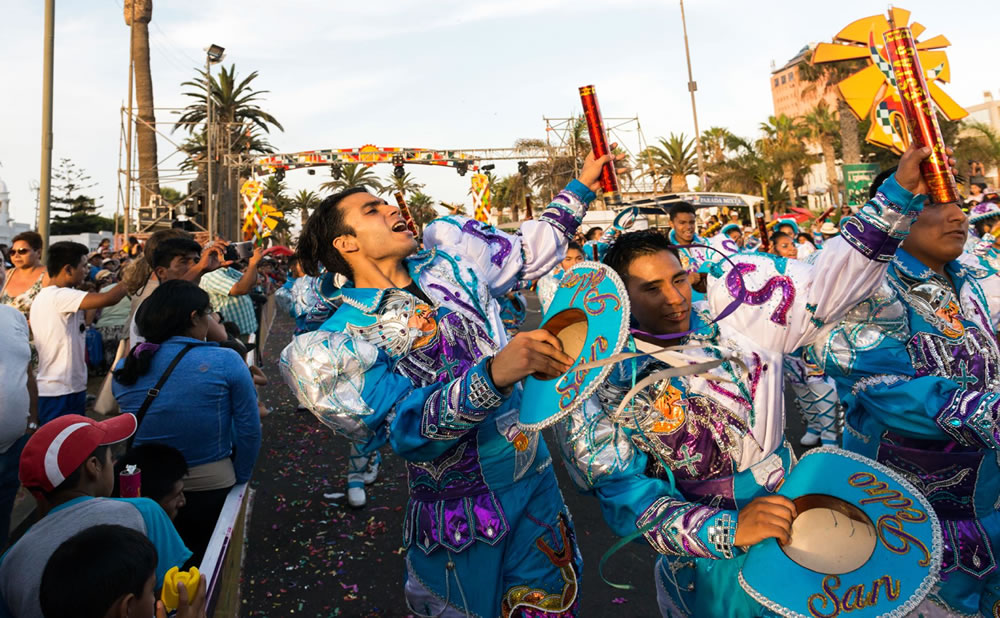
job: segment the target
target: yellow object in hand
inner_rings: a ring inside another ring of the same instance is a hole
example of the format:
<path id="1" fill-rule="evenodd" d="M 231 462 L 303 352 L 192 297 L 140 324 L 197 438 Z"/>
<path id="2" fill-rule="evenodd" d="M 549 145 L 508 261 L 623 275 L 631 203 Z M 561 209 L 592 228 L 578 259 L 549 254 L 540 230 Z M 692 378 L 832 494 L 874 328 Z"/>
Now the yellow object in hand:
<path id="1" fill-rule="evenodd" d="M 165 575 L 161 593 L 161 598 L 168 611 L 175 611 L 179 605 L 179 600 L 178 583 L 183 583 L 188 593 L 189 601 L 197 591 L 200 578 L 200 574 L 197 567 L 192 567 L 188 572 L 181 571 L 176 566 L 169 569 Z"/>

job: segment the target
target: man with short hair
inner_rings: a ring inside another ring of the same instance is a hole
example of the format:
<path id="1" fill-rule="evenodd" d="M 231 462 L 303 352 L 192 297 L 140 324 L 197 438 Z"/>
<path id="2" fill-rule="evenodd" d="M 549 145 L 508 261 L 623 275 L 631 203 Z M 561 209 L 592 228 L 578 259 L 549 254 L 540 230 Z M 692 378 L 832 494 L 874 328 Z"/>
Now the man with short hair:
<path id="1" fill-rule="evenodd" d="M 81 531 L 98 524 L 119 524 L 144 533 L 157 549 L 156 581 L 159 588 L 167 570 L 174 566 L 182 567 L 191 555 L 162 508 L 147 498 L 125 499 L 108 498 L 114 485 L 114 471 L 110 446 L 129 438 L 136 430 L 136 418 L 129 413 L 100 422 L 80 415 L 62 416 L 43 426 L 28 441 L 21 456 L 19 477 L 22 483 L 35 497 L 44 516 L 0 558 L 0 615 L 22 618 L 42 618 L 39 590 L 43 572 L 50 556 L 63 542 Z"/>
<path id="2" fill-rule="evenodd" d="M 257 283 L 258 266 L 263 258 L 263 248 L 257 247 L 249 259 L 243 272 L 231 267 L 220 268 L 202 276 L 199 284 L 202 289 L 209 293 L 213 308 L 220 312 L 225 320 L 234 323 L 239 327 L 241 335 L 248 336 L 257 331 L 258 321 L 253 302 L 249 295 Z"/>
<path id="3" fill-rule="evenodd" d="M 104 293 L 89 293 L 75 288 L 82 284 L 88 272 L 87 247 L 79 243 L 64 241 L 49 246 L 47 267 L 50 285 L 41 289 L 31 305 L 30 324 L 38 357 L 37 381 L 39 398 L 38 405 L 39 422 L 43 424 L 63 414 L 83 414 L 86 406 L 87 370 L 85 347 L 83 311 L 112 306 L 125 296 L 125 286 L 117 286 Z"/>
<path id="4" fill-rule="evenodd" d="M 563 617 L 577 615 L 581 564 L 570 519 L 558 489 L 549 452 L 538 433 L 524 434 L 516 426 L 522 397 L 518 381 L 534 373 L 551 379 L 567 371 L 574 360 L 563 353 L 559 340 L 545 329 L 520 333 L 508 341 L 496 299 L 524 282 L 541 276 L 559 261 L 593 198 L 602 166 L 614 158 L 589 155 L 578 180 L 572 180 L 538 218 L 523 222 L 518 232 L 511 235 L 476 221 L 454 216 L 439 218 L 423 230 L 426 250 L 421 253 L 398 208 L 359 188 L 330 196 L 313 212 L 300 237 L 297 251 L 307 274 L 318 275 L 318 263 L 352 281 L 340 289 L 341 306 L 318 332 L 299 335 L 281 355 L 282 373 L 299 398 L 321 421 L 370 452 L 387 441 L 406 460 L 410 497 L 405 518 L 403 543 L 407 547 L 405 597 L 414 613 L 447 617 L 540 614 Z"/>
<path id="5" fill-rule="evenodd" d="M 1000 548 L 1000 430 L 1000 353 L 977 269 L 959 262 L 965 244 L 968 219 L 958 203 L 926 204 L 889 267 L 886 283 L 853 309 L 813 347 L 847 407 L 843 447 L 876 460 L 897 472 L 927 496 L 942 526 L 944 548 L 941 582 L 928 598 L 960 615 L 995 615 L 1000 607 L 1000 566 L 997 561 Z M 863 233 L 848 222 L 841 231 L 848 238 Z M 882 187 L 882 193 L 891 195 L 894 189 Z"/>
<path id="6" fill-rule="evenodd" d="M 671 206 L 669 216 L 671 227 L 669 235 L 669 241 L 677 246 L 682 267 L 690 274 L 689 280 L 691 285 L 695 290 L 695 300 L 700 300 L 704 298 L 704 271 L 710 263 L 720 259 L 720 255 L 715 251 L 701 247 L 687 247 L 693 244 L 708 245 L 708 241 L 696 234 L 696 222 L 695 209 L 689 202 L 678 202 Z"/>
<path id="7" fill-rule="evenodd" d="M 914 193 L 927 191 L 919 172 L 919 161 L 930 153 L 909 150 L 895 179 L 847 225 L 860 234 L 831 241 L 813 265 L 761 253 L 740 253 L 709 268 L 708 303 L 692 303 L 689 276 L 674 247 L 653 231 L 625 233 L 607 253 L 605 263 L 622 277 L 637 330 L 633 346 L 641 352 L 656 352 L 665 344 L 664 335 L 676 337 L 666 343 L 685 345 L 684 358 L 696 362 L 726 361 L 703 374 L 656 378 L 669 365 L 651 356 L 620 362 L 587 405 L 556 427 L 573 481 L 599 498 L 606 521 L 619 536 L 643 537 L 660 555 L 655 574 L 660 611 L 665 616 L 769 616 L 737 583 L 747 547 L 772 537 L 787 544 L 797 509 L 793 502 L 775 494 L 796 460 L 786 440 L 782 357 L 815 340 L 827 323 L 834 322 L 882 282 L 888 263 L 923 202 Z M 719 322 L 712 320 L 741 296 L 745 301 Z M 630 400 L 625 399 L 632 387 L 649 377 L 653 381 Z"/>

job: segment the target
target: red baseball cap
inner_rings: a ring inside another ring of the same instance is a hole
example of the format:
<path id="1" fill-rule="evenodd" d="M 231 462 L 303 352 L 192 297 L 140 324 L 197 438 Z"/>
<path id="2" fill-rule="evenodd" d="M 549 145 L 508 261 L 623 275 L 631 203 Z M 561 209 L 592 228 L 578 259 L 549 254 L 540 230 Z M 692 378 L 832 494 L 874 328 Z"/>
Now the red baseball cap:
<path id="1" fill-rule="evenodd" d="M 129 438 L 137 430 L 137 422 L 134 414 L 127 413 L 99 422 L 81 415 L 64 415 L 46 423 L 32 435 L 23 449 L 20 459 L 19 479 L 26 488 L 50 493 L 79 467 L 99 446 L 113 444 Z"/>

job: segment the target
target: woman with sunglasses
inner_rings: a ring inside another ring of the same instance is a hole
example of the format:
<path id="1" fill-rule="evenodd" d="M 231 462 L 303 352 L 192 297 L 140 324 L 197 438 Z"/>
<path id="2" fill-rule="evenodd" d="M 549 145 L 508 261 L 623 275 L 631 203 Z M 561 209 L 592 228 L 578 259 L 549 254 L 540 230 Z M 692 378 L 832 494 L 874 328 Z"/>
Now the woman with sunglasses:
<path id="1" fill-rule="evenodd" d="M 0 304 L 8 305 L 20 310 L 28 320 L 32 302 L 38 293 L 48 282 L 48 277 L 41 262 L 42 238 L 37 232 L 25 231 L 14 237 L 9 255 L 14 268 L 8 272 L 0 290 Z"/>

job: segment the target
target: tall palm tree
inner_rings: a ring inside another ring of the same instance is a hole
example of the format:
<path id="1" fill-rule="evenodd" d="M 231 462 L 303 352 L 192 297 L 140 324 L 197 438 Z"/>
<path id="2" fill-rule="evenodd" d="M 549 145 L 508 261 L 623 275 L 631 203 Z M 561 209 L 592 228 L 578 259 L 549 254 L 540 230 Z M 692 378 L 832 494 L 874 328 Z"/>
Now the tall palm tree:
<path id="1" fill-rule="evenodd" d="M 782 113 L 778 116 L 769 116 L 768 120 L 760 124 L 760 128 L 764 136 L 761 145 L 765 155 L 773 160 L 781 169 L 787 192 L 790 207 L 795 207 L 795 198 L 797 191 L 796 176 L 800 174 L 802 169 L 812 158 L 806 151 L 802 142 L 803 130 L 798 121 Z"/>
<path id="2" fill-rule="evenodd" d="M 304 227 L 310 214 L 310 211 L 315 209 L 321 201 L 321 198 L 314 192 L 302 189 L 291 198 L 290 203 L 291 209 L 299 212 L 302 226 Z"/>
<path id="3" fill-rule="evenodd" d="M 668 139 L 658 138 L 659 146 L 649 146 L 638 156 L 651 161 L 651 169 L 646 173 L 654 178 L 669 178 L 672 192 L 685 192 L 689 190 L 686 177 L 697 173 L 697 158 L 694 138 L 689 141 L 683 133 L 679 135 L 671 133 Z"/>
<path id="4" fill-rule="evenodd" d="M 831 63 L 825 63 L 818 66 L 808 62 L 799 63 L 799 79 L 811 83 L 811 88 L 803 89 L 803 95 L 814 89 L 819 89 L 824 93 L 835 88 L 838 83 L 865 67 L 866 62 L 862 60 L 847 60 Z M 845 164 L 856 164 L 861 162 L 861 148 L 860 143 L 859 120 L 844 98 L 838 92 L 837 101 L 837 117 L 840 127 L 840 134 L 843 160 Z"/>
<path id="5" fill-rule="evenodd" d="M 152 18 L 153 0 L 125 0 L 123 3 L 125 24 L 130 27 L 134 82 L 137 107 L 137 117 L 135 131 L 139 167 L 140 205 L 144 206 L 149 205 L 149 196 L 159 194 L 157 145 L 155 131 L 154 99 L 151 74 L 148 24 Z"/>
<path id="6" fill-rule="evenodd" d="M 801 126 L 809 138 L 819 143 L 822 150 L 828 181 L 828 190 L 832 203 L 839 203 L 839 187 L 836 174 L 835 155 L 835 139 L 840 127 L 839 123 L 834 113 L 830 111 L 826 103 L 821 100 L 803 119 Z"/>
<path id="7" fill-rule="evenodd" d="M 385 188 L 373 170 L 365 165 L 351 163 L 353 164 L 344 164 L 341 168 L 340 177 L 320 184 L 320 189 L 334 193 L 357 187 L 363 187 L 369 189 L 376 194 L 384 193 Z"/>
<path id="8" fill-rule="evenodd" d="M 430 196 L 418 191 L 411 196 L 407 202 L 410 213 L 421 234 L 424 227 L 439 216 L 434 207 L 434 200 Z"/>
<path id="9" fill-rule="evenodd" d="M 234 214 L 239 212 L 238 183 L 250 171 L 246 168 L 228 167 L 223 175 L 218 167 L 223 160 L 223 152 L 245 154 L 274 152 L 262 134 L 269 134 L 272 127 L 283 131 L 283 127 L 277 119 L 257 105 L 266 91 L 253 89 L 252 83 L 258 76 L 256 70 L 241 80 L 237 76 L 234 64 L 227 69 L 223 65 L 217 75 L 211 75 L 199 68 L 196 80 L 183 82 L 182 86 L 194 88 L 182 94 L 194 100 L 185 109 L 174 128 L 184 126 L 193 139 L 182 144 L 190 160 L 187 166 L 194 166 L 201 172 L 206 171 L 203 147 L 207 142 L 203 135 L 199 141 L 198 134 L 202 132 L 207 113 L 208 96 L 212 97 L 212 150 L 213 192 L 219 193 L 220 231 L 232 237 L 236 232 L 230 227 L 239 220 Z"/>
<path id="10" fill-rule="evenodd" d="M 425 186 L 417 181 L 411 176 L 409 172 L 404 172 L 402 175 L 397 177 L 394 173 L 389 176 L 388 181 L 382 184 L 383 188 L 382 193 L 387 194 L 391 194 L 397 192 L 401 192 L 404 196 L 418 191 Z"/>
<path id="11" fill-rule="evenodd" d="M 774 161 L 765 155 L 762 140 L 753 141 L 731 135 L 726 141 L 726 150 L 731 152 L 732 156 L 711 165 L 715 185 L 719 189 L 748 194 L 760 193 L 764 201 L 764 213 L 769 218 L 771 214 L 770 197 L 775 192 L 769 189 L 781 181 L 781 168 Z"/>

